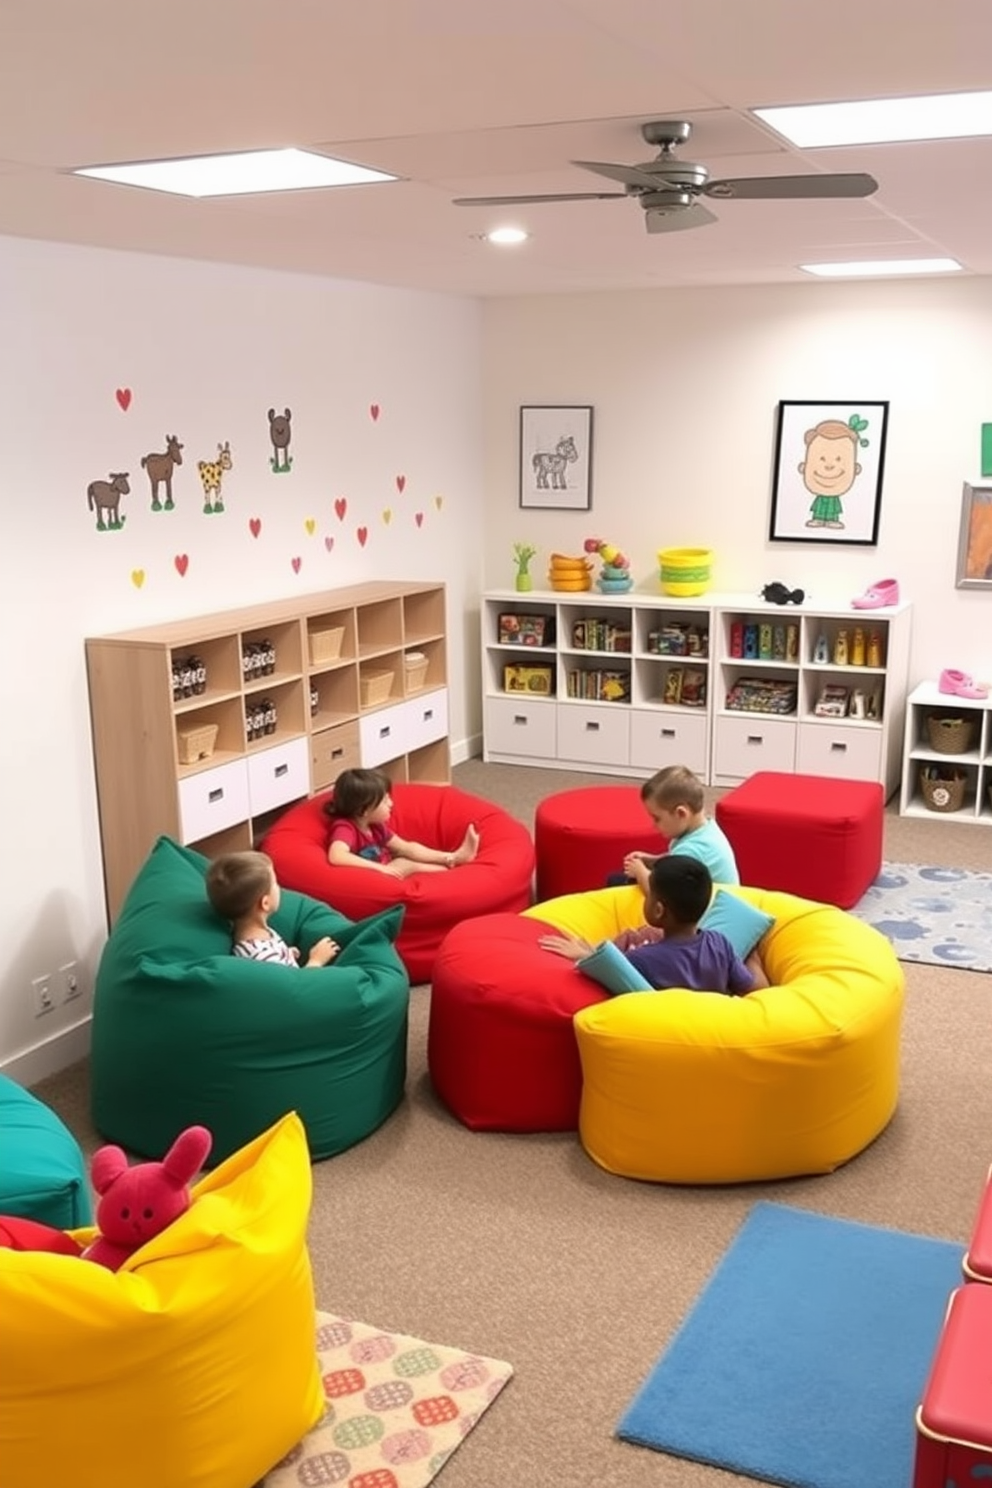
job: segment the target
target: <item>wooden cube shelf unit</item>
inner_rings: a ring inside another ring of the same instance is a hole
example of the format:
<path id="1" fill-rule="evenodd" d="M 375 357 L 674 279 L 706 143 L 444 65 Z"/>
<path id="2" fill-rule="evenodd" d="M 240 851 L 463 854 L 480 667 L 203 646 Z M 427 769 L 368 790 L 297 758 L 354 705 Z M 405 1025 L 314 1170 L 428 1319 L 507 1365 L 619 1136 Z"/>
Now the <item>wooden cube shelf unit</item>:
<path id="1" fill-rule="evenodd" d="M 379 581 L 85 640 L 108 918 L 113 923 L 133 878 L 159 835 L 165 833 L 209 855 L 252 846 L 289 803 L 328 788 L 343 769 L 359 766 L 383 768 L 394 780 L 443 783 L 450 781 L 444 584 Z"/>

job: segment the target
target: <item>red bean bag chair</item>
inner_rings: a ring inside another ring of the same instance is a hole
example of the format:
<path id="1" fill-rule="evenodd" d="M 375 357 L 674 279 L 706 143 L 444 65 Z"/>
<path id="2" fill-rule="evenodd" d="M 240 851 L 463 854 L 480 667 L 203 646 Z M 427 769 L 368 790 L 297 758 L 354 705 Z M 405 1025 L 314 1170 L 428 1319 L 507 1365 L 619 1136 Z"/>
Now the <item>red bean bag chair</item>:
<path id="1" fill-rule="evenodd" d="M 394 806 L 391 825 L 398 836 L 444 850 L 456 850 L 471 822 L 480 830 L 480 849 L 476 860 L 446 872 L 418 874 L 404 880 L 366 869 L 328 864 L 328 819 L 323 808 L 332 791 L 308 799 L 289 809 L 265 836 L 260 848 L 271 856 L 280 885 L 319 899 L 350 918 L 360 919 L 399 902 L 406 908 L 396 947 L 412 982 L 429 982 L 437 950 L 448 931 L 462 920 L 489 913 L 521 911 L 530 905 L 535 850 L 527 828 L 498 805 L 448 785 L 395 783 L 391 789 Z"/>

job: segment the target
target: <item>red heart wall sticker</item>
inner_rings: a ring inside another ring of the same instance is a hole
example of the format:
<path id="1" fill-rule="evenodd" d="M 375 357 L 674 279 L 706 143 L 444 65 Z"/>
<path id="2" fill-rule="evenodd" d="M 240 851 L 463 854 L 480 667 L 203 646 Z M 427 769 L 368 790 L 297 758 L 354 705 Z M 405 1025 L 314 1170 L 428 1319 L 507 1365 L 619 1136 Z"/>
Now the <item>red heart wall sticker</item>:
<path id="1" fill-rule="evenodd" d="M 185 576 L 187 572 L 189 561 L 188 555 L 184 553 L 175 556 L 174 561 L 175 568 L 181 577 Z"/>
<path id="2" fill-rule="evenodd" d="M 380 414 L 380 406 L 376 403 L 372 403 L 369 410 L 372 420 L 377 421 Z"/>
<path id="3" fill-rule="evenodd" d="M 301 568 L 301 563 L 302 561 L 300 557 L 295 557 L 291 560 L 294 573 L 299 573 Z"/>
<path id="4" fill-rule="evenodd" d="M 367 541 L 368 534 L 368 530 L 366 526 L 362 526 L 357 529 L 357 538 L 360 546 L 364 547 Z"/>
<path id="5" fill-rule="evenodd" d="M 260 533 L 262 524 L 259 518 L 254 517 L 249 520 L 249 528 L 252 536 L 257 539 Z"/>
<path id="6" fill-rule="evenodd" d="M 406 478 L 403 474 L 396 475 L 396 486 L 399 493 L 402 494 L 405 488 L 406 482 Z"/>
<path id="7" fill-rule="evenodd" d="M 347 511 L 347 500 L 344 498 L 337 498 L 334 503 L 334 510 L 339 520 L 343 521 Z"/>
<path id="8" fill-rule="evenodd" d="M 115 394 L 116 400 L 123 411 L 127 411 L 132 400 L 132 392 L 130 388 L 117 388 Z"/>
<path id="9" fill-rule="evenodd" d="M 415 519 L 417 527 L 421 527 L 424 519 L 424 514 L 422 511 L 418 511 L 415 515 Z"/>
<path id="10" fill-rule="evenodd" d="M 335 540 L 333 536 L 325 536 L 324 541 L 325 549 L 330 552 L 334 549 Z"/>

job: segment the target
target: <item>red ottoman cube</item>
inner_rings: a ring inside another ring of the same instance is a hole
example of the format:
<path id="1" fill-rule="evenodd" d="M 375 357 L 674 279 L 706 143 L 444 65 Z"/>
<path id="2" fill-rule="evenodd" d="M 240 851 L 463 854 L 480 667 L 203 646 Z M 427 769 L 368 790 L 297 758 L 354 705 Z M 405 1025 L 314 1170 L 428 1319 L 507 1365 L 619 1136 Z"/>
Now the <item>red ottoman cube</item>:
<path id="1" fill-rule="evenodd" d="M 458 925 L 447 934 L 434 961 L 427 1049 L 429 1074 L 436 1093 L 449 1110 L 471 1129 L 521 1132 L 577 1130 L 582 1083 L 581 1067 L 572 1019 L 577 1010 L 605 999 L 598 984 L 576 972 L 573 962 L 539 948 L 539 936 L 555 932 L 555 926 L 527 916 L 503 913 L 481 916 Z"/>
<path id="2" fill-rule="evenodd" d="M 855 905 L 882 870 L 884 792 L 880 783 L 761 771 L 718 800 L 714 816 L 733 847 L 743 885 L 787 892 L 797 896 L 847 909 Z"/>
<path id="3" fill-rule="evenodd" d="M 604 887 L 609 874 L 622 873 L 624 856 L 633 849 L 662 854 L 669 844 L 654 829 L 636 786 L 599 786 L 580 788 L 557 793 L 540 802 L 535 813 L 536 895 L 538 901 Z"/>
<path id="4" fill-rule="evenodd" d="M 943 1488 L 952 1483 L 961 1485 L 992 1477 L 992 1415 L 989 1382 L 992 1371 L 992 1286 L 964 1286 L 952 1293 L 945 1322 L 916 1418 L 917 1434 L 913 1488 Z"/>
<path id="5" fill-rule="evenodd" d="M 969 1281 L 979 1281 L 992 1284 L 992 1167 L 990 1167 L 979 1209 L 962 1265 L 965 1278 Z"/>

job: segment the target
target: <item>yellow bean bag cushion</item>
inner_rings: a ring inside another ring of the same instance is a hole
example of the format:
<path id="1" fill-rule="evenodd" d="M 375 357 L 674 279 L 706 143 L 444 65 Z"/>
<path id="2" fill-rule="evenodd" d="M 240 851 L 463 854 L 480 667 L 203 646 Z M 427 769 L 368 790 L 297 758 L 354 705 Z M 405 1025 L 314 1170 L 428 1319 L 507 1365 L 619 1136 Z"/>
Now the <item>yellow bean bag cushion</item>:
<path id="1" fill-rule="evenodd" d="M 315 1307 L 306 1235 L 311 1195 L 311 1175 L 305 1133 L 298 1117 L 291 1113 L 194 1185 L 191 1209 L 114 1272 L 75 1257 L 0 1250 L 0 1480 L 5 1488 L 33 1488 L 66 1474 L 75 1488 L 115 1488 L 128 1483 L 153 1488 L 244 1488 L 260 1479 L 319 1419 L 325 1407 L 315 1348 Z M 84 1244 L 96 1233 L 90 1228 L 72 1232 Z M 54 1451 L 64 1468 L 53 1470 Z"/>
<path id="2" fill-rule="evenodd" d="M 775 918 L 758 948 L 772 986 L 740 998 L 678 990 L 630 993 L 588 1006 L 573 1017 L 583 1075 L 579 1130 L 586 1152 L 606 1170 L 632 1178 L 698 1184 L 774 1179 L 831 1171 L 866 1147 L 888 1124 L 897 1103 L 904 976 L 890 944 L 881 934 L 839 909 L 781 893 L 744 888 L 732 891 Z M 607 891 L 571 896 L 540 906 L 541 917 L 595 941 L 637 922 L 637 891 Z"/>

